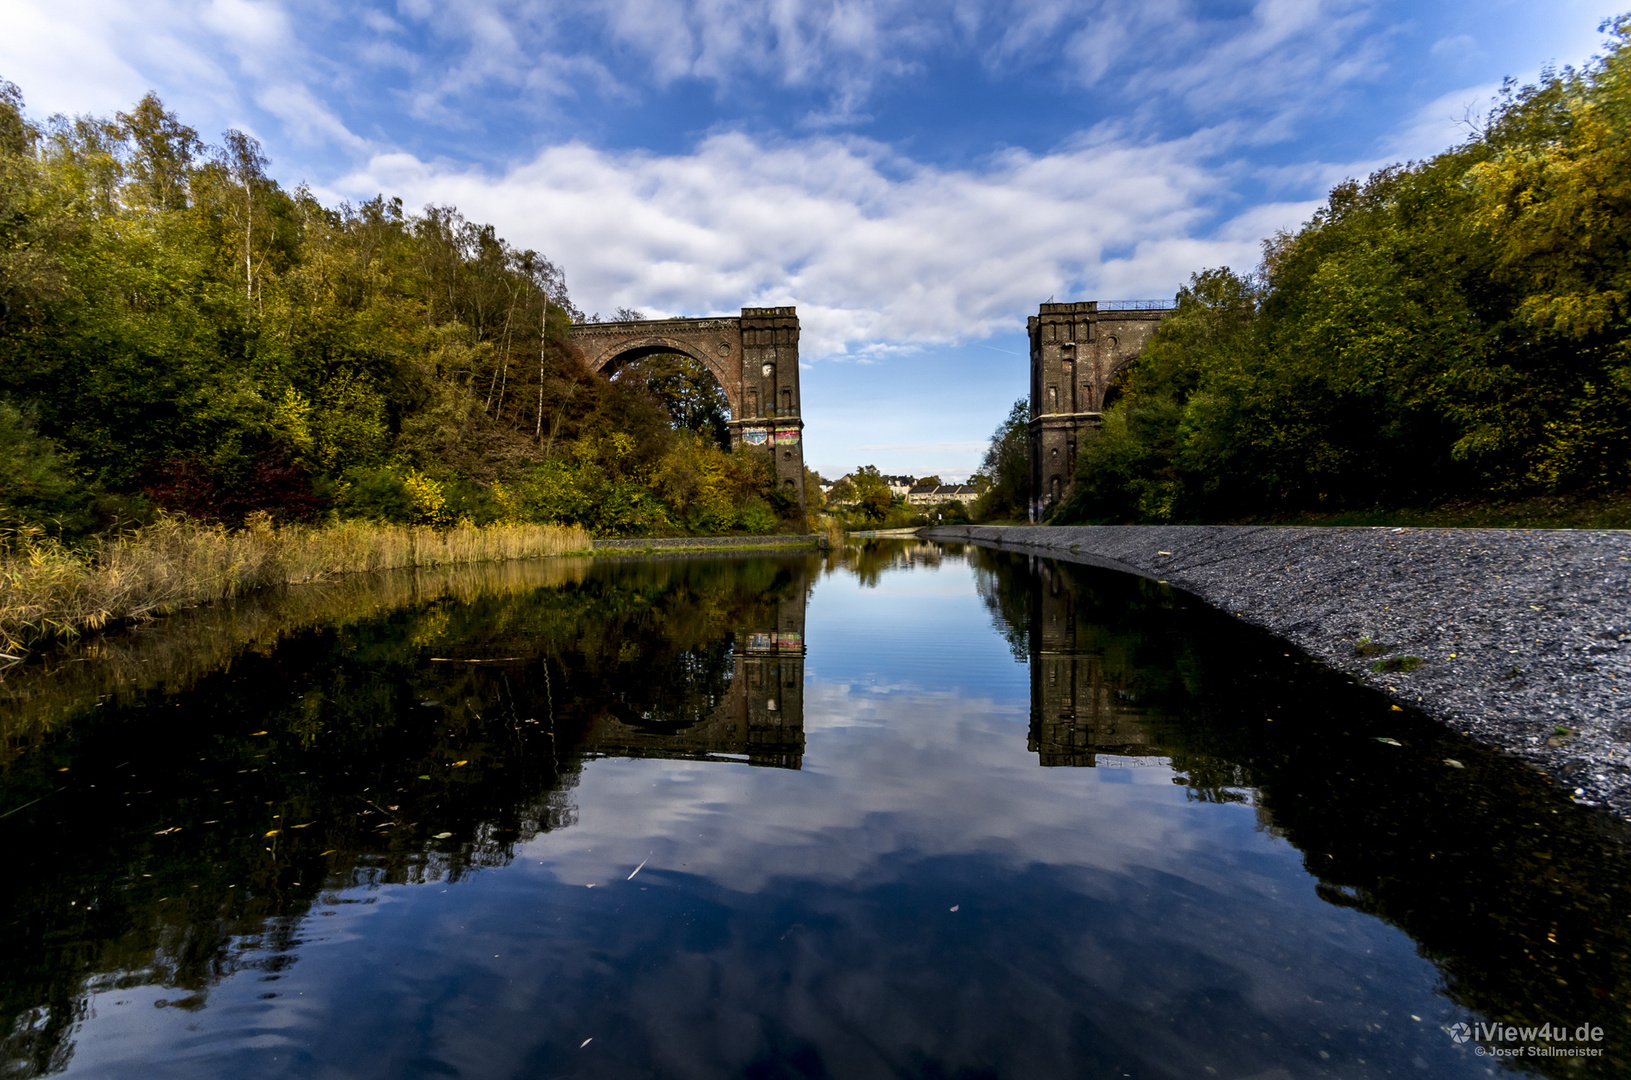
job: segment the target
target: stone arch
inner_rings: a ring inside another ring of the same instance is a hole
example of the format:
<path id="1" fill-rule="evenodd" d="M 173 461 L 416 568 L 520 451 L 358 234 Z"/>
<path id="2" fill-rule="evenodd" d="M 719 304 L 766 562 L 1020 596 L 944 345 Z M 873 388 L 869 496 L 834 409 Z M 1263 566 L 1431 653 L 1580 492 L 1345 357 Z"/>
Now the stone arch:
<path id="1" fill-rule="evenodd" d="M 730 429 L 732 447 L 748 446 L 770 455 L 783 486 L 792 486 L 801 510 L 804 504 L 803 445 L 798 353 L 799 324 L 793 307 L 742 308 L 740 317 L 655 319 L 573 324 L 571 334 L 586 367 L 595 372 L 609 375 L 622 365 L 646 356 L 674 352 L 702 362 L 722 389 L 731 412 Z"/>
<path id="2" fill-rule="evenodd" d="M 739 399 L 741 387 L 739 378 L 733 380 L 728 366 L 696 343 L 661 335 L 647 335 L 618 343 L 603 350 L 594 358 L 585 358 L 590 370 L 609 376 L 624 365 L 648 356 L 670 353 L 682 354 L 703 364 L 714 378 L 724 393 L 734 419 L 742 415 L 742 403 Z"/>

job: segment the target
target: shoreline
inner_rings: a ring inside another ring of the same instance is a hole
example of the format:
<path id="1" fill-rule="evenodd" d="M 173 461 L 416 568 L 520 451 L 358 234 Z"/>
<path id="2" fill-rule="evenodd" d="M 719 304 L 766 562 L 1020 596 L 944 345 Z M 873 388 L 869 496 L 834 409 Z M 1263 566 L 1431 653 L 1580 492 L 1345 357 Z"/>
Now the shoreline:
<path id="1" fill-rule="evenodd" d="M 825 545 L 825 534 L 812 534 L 612 539 L 593 540 L 589 554 L 597 556 L 605 554 L 636 554 L 648 552 L 731 550 L 753 550 L 787 548 L 819 548 Z"/>
<path id="2" fill-rule="evenodd" d="M 1481 743 L 1529 762 L 1572 792 L 1574 799 L 1631 820 L 1631 531 L 1255 526 L 942 526 L 918 530 L 919 537 L 944 542 L 965 542 L 1136 574 L 1177 587 L 1248 623 L 1269 630 L 1329 666 Z"/>
<path id="3" fill-rule="evenodd" d="M 824 534 L 613 539 L 595 540 L 576 527 L 551 526 L 459 525 L 447 530 L 361 521 L 230 530 L 217 524 L 166 519 L 123 535 L 110 537 L 91 549 L 73 549 L 45 539 L 0 552 L 0 674 L 67 641 L 115 633 L 187 610 L 280 587 L 292 587 L 378 571 L 572 557 L 826 547 Z"/>

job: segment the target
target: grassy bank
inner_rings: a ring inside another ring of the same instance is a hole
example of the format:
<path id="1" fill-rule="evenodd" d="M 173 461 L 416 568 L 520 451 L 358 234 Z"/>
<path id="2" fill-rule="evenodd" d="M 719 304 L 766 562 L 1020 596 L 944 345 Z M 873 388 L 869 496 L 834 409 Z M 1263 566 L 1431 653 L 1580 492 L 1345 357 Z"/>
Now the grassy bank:
<path id="1" fill-rule="evenodd" d="M 526 525 L 456 526 L 448 530 L 348 521 L 317 527 L 295 525 L 276 527 L 261 521 L 239 531 L 169 517 L 144 528 L 77 550 L 44 538 L 18 537 L 0 556 L 0 647 L 13 655 L 39 641 L 98 629 L 119 621 L 141 619 L 216 600 L 232 598 L 269 586 L 309 582 L 340 574 L 408 567 L 442 566 L 582 552 L 592 547 L 589 535 L 577 527 Z"/>

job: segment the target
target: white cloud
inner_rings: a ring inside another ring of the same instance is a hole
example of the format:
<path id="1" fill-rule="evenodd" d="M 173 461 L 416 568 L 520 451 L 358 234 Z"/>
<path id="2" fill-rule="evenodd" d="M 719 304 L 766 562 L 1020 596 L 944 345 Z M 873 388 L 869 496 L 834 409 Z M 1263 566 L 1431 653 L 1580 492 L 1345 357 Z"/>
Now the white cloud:
<path id="1" fill-rule="evenodd" d="M 610 153 L 579 144 L 553 147 L 501 175 L 398 153 L 379 156 L 335 186 L 346 195 L 400 192 L 410 204 L 453 202 L 474 219 L 492 221 L 514 242 L 542 250 L 569 270 L 574 296 L 587 309 L 634 307 L 660 314 L 710 314 L 754 304 L 797 304 L 808 357 L 871 352 L 879 344 L 945 343 L 1014 328 L 1042 297 L 1057 296 L 1169 296 L 1196 266 L 1255 265 L 1260 237 L 1306 218 L 1308 203 L 1257 206 L 1220 230 L 1212 228 L 1213 202 L 1229 190 L 1228 177 L 1200 164 L 1215 148 L 1203 137 L 1151 143 L 1087 138 L 1054 154 L 1005 153 L 981 170 L 940 169 L 903 160 L 878 144 L 822 137 L 772 145 L 732 132 L 707 138 L 687 154 Z"/>

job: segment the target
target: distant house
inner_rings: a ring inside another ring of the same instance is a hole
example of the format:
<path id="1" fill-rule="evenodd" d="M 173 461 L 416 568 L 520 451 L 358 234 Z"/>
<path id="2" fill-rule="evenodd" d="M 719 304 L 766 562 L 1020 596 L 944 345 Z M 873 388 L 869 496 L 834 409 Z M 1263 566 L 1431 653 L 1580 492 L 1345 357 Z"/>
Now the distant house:
<path id="1" fill-rule="evenodd" d="M 905 497 L 909 506 L 930 507 L 956 501 L 966 504 L 970 503 L 979 495 L 979 489 L 973 485 L 918 485 L 909 489 Z"/>
<path id="2" fill-rule="evenodd" d="M 892 498 L 904 498 L 913 485 L 913 478 L 909 476 L 895 475 L 883 475 L 881 478 L 888 487 Z"/>

